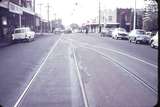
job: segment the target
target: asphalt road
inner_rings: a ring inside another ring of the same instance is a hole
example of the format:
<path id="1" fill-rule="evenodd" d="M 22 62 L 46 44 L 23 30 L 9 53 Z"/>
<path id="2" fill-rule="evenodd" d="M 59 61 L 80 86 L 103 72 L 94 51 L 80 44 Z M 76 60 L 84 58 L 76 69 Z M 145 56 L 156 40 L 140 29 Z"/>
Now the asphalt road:
<path id="1" fill-rule="evenodd" d="M 34 41 L 29 43 L 17 43 L 0 49 L 0 96 L 0 104 L 6 107 L 69 107 L 153 107 L 157 102 L 157 93 L 158 75 L 157 71 L 158 63 L 158 49 L 153 49 L 148 45 L 130 43 L 126 40 L 114 40 L 108 37 L 101 37 L 96 34 L 78 34 L 47 35 L 39 37 Z"/>

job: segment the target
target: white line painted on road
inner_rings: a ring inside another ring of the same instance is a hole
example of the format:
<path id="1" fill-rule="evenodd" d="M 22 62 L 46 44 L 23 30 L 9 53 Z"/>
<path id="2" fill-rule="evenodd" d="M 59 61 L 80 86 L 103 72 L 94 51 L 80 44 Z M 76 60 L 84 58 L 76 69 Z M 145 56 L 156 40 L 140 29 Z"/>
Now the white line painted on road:
<path id="1" fill-rule="evenodd" d="M 107 56 L 103 52 L 101 52 L 93 48 L 87 47 L 86 46 L 80 46 L 80 47 L 86 48 L 91 50 L 103 56 L 104 58 L 107 59 L 108 62 L 108 59 L 111 59 L 113 63 L 114 63 L 120 66 L 125 71 L 129 74 L 134 78 L 149 89 L 157 95 L 158 93 L 157 93 L 157 90 L 152 87 L 152 86 L 150 86 L 144 79 L 131 72 L 130 72 L 124 67 L 118 61 L 108 56 Z M 107 58 L 109 58 L 107 59 Z"/>
<path id="2" fill-rule="evenodd" d="M 85 89 L 82 79 L 79 69 L 76 57 L 75 53 L 75 49 L 73 49 L 74 59 L 77 71 L 76 69 L 77 73 L 77 75 L 79 80 L 82 93 L 83 99 L 85 106 L 85 107 L 89 107 L 89 106 L 86 93 L 85 90 Z"/>
<path id="3" fill-rule="evenodd" d="M 40 66 L 37 70 L 35 74 L 34 75 L 25 89 L 18 99 L 14 106 L 14 107 L 18 107 L 19 104 L 22 99 L 23 98 L 30 87 L 32 83 L 38 74 L 39 73 L 46 62 L 48 58 L 51 54 L 57 45 L 61 40 L 62 36 L 56 41 L 55 45 L 54 43 L 47 55 L 44 59 Z"/>
<path id="4" fill-rule="evenodd" d="M 158 68 L 158 66 L 154 64 L 153 64 L 141 59 L 134 56 L 132 56 L 128 54 L 118 51 L 111 49 L 110 49 L 103 47 L 97 46 L 92 44 L 81 42 L 71 39 L 71 40 L 77 42 L 75 43 L 79 42 L 81 44 L 87 45 L 93 47 L 102 49 L 114 52 L 128 57 L 139 61 L 144 63 L 153 67 Z"/>

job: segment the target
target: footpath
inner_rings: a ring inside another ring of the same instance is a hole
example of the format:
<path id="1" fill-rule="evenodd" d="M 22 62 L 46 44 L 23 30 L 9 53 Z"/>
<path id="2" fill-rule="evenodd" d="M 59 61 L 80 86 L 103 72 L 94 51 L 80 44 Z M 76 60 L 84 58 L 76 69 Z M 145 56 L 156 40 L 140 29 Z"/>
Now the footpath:
<path id="1" fill-rule="evenodd" d="M 1 38 L 0 39 L 0 48 L 6 47 L 12 45 L 12 43 L 13 43 L 11 39 Z M 35 36 L 35 38 L 38 38 L 40 36 L 49 35 L 53 35 L 53 33 L 36 33 Z"/>
<path id="2" fill-rule="evenodd" d="M 6 39 L 0 38 L 0 48 L 5 47 L 6 47 L 12 44 L 12 41 L 8 39 Z"/>

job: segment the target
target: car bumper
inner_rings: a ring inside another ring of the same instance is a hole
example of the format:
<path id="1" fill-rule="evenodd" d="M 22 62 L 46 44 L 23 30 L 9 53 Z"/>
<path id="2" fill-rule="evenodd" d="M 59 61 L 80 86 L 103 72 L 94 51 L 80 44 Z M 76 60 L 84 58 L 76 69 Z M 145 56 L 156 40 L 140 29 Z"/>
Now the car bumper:
<path id="1" fill-rule="evenodd" d="M 139 41 L 143 43 L 149 43 L 149 40 L 145 39 L 137 39 L 137 41 Z"/>
<path id="2" fill-rule="evenodd" d="M 12 37 L 12 40 L 24 40 L 28 39 L 28 37 Z"/>
<path id="3" fill-rule="evenodd" d="M 118 35 L 117 37 L 123 39 L 128 39 L 128 36 L 122 36 Z"/>

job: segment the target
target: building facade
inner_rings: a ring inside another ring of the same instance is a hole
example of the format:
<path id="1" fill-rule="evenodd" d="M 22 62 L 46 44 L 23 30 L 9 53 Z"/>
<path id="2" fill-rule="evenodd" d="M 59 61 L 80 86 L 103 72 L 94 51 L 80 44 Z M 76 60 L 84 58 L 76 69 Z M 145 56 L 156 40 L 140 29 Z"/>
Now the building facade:
<path id="1" fill-rule="evenodd" d="M 35 25 L 35 12 L 33 11 L 32 0 L 2 0 L 0 3 L 0 38 L 10 38 L 12 33 L 13 33 L 14 29 L 18 27 L 29 27 L 33 30 L 35 30 L 36 26 Z"/>

